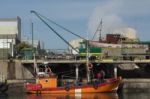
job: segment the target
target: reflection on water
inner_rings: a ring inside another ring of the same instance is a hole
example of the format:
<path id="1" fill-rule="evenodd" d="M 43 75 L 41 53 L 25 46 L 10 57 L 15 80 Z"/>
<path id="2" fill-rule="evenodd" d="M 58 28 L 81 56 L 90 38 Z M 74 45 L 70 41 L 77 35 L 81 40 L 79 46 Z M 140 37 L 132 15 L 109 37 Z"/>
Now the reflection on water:
<path id="1" fill-rule="evenodd" d="M 142 93 L 137 92 L 135 93 L 124 93 L 120 94 L 114 93 L 98 93 L 92 94 L 94 93 L 84 94 L 75 94 L 77 95 L 71 94 L 47 94 L 37 95 L 33 94 L 17 93 L 12 93 L 4 94 L 0 94 L 0 99 L 150 99 L 150 94 L 148 92 Z"/>
<path id="2" fill-rule="evenodd" d="M 123 93 L 121 97 L 123 97 L 119 99 L 150 99 L 150 95 L 149 92 L 134 92 L 136 93 L 130 92 L 132 93 Z"/>
<path id="3" fill-rule="evenodd" d="M 114 93 L 106 93 L 108 94 L 104 93 L 98 93 L 94 94 L 93 93 L 89 94 L 74 94 L 76 95 L 72 94 L 47 94 L 39 95 L 38 96 L 36 95 L 31 94 L 33 95 L 28 95 L 27 94 L 26 99 L 118 99 L 118 95 Z"/>
<path id="4" fill-rule="evenodd" d="M 0 94 L 0 99 L 118 99 L 118 95 L 114 93 L 100 93 L 92 94 L 94 93 L 86 94 L 43 94 L 39 95 L 31 94 L 22 94 L 18 93 L 20 94 L 14 93 L 15 94 L 11 93 L 10 93 L 8 94 Z"/>

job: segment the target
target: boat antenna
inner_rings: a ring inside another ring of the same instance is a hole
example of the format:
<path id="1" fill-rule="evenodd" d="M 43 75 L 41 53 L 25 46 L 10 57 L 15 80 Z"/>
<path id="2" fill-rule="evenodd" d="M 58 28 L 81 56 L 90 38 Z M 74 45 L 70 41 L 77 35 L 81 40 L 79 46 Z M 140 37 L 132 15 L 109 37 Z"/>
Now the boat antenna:
<path id="1" fill-rule="evenodd" d="M 99 33 L 99 42 L 102 41 L 102 25 L 103 21 L 102 23 L 102 17 L 101 20 L 96 30 L 92 39 L 93 41 L 95 37 L 97 33 L 98 31 Z"/>

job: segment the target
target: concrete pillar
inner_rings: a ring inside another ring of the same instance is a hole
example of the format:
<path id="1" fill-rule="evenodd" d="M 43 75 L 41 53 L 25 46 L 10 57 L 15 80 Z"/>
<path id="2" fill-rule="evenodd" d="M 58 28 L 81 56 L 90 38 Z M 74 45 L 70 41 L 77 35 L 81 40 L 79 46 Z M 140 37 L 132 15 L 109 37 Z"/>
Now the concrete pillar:
<path id="1" fill-rule="evenodd" d="M 77 65 L 76 67 L 76 80 L 78 80 L 79 76 L 79 71 L 78 73 L 79 70 Z"/>
<path id="2" fill-rule="evenodd" d="M 90 72 L 89 67 L 89 63 L 86 63 L 86 68 L 87 72 L 86 70 L 87 74 L 86 73 L 87 76 L 87 82 L 90 82 Z"/>
<path id="3" fill-rule="evenodd" d="M 8 69 L 7 67 L 8 73 L 7 71 L 8 75 L 8 79 L 16 79 L 16 71 L 15 62 L 11 61 L 9 62 L 8 63 Z"/>
<path id="4" fill-rule="evenodd" d="M 114 77 L 117 78 L 117 66 L 115 64 L 114 69 Z"/>
<path id="5" fill-rule="evenodd" d="M 79 65 L 77 64 L 75 65 L 76 69 L 75 67 L 76 75 L 76 81 L 78 81 L 79 77 Z"/>
<path id="6" fill-rule="evenodd" d="M 21 63 L 22 62 L 16 61 L 15 64 L 15 70 L 16 72 L 15 73 L 16 79 L 23 79 L 23 74 L 24 70 L 23 72 L 23 67 Z"/>

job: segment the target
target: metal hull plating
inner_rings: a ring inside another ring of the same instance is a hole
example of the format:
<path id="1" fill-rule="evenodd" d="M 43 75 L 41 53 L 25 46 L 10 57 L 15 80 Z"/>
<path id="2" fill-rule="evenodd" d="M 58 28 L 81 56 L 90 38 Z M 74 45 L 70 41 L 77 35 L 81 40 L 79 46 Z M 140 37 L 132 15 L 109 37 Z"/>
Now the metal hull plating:
<path id="1" fill-rule="evenodd" d="M 56 93 L 58 94 L 67 93 L 65 94 L 70 93 L 74 94 L 79 93 L 99 93 L 108 92 L 112 92 L 117 91 L 117 89 L 121 81 L 121 80 L 122 79 L 119 78 L 115 79 L 111 81 L 97 84 L 84 85 L 80 86 L 76 86 L 76 87 L 74 86 L 66 88 L 67 87 L 63 87 L 49 88 L 43 88 L 36 90 L 27 90 L 26 88 L 26 92 L 28 93 L 39 94 L 52 94 Z"/>

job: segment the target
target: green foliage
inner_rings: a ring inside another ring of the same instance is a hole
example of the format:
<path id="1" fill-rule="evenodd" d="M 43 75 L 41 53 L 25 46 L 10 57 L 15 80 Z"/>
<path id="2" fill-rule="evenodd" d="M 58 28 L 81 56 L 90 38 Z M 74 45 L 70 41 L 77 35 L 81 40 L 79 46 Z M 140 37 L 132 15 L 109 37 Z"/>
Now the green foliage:
<path id="1" fill-rule="evenodd" d="M 23 51 L 22 50 L 27 48 L 31 48 L 32 47 L 28 44 L 24 42 L 22 42 L 16 45 L 16 49 L 19 51 Z"/>

